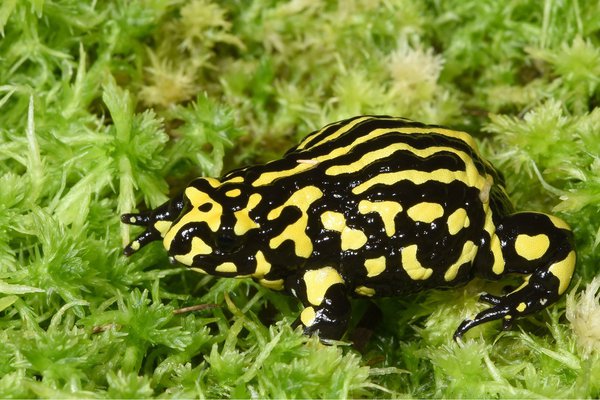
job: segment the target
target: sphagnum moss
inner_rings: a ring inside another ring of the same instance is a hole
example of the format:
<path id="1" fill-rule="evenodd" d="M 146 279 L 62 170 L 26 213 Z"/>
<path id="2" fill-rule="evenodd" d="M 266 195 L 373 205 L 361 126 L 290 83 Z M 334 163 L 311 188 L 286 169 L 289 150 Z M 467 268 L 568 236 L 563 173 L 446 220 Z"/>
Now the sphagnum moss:
<path id="1" fill-rule="evenodd" d="M 5 1 L 0 4 L 0 311 L 0 397 L 464 397 L 600 397 L 600 362 L 578 330 L 599 303 L 591 279 L 598 274 L 600 143 L 598 72 L 600 11 L 597 1 L 392 1 L 358 0 L 336 3 L 254 1 L 250 3 L 154 0 L 149 2 L 55 0 Z M 307 132 L 326 123 L 361 113 L 387 113 L 477 131 L 484 126 L 483 149 L 502 169 L 518 208 L 557 211 L 574 227 L 579 257 L 577 273 L 587 294 L 569 296 L 566 318 L 565 301 L 499 335 L 492 330 L 459 346 L 449 340 L 448 323 L 476 310 L 480 282 L 455 292 L 430 292 L 413 299 L 387 299 L 380 302 L 385 317 L 361 355 L 348 346 L 325 347 L 289 328 L 297 312 L 293 301 L 244 281 L 219 281 L 170 267 L 163 253 L 154 248 L 129 260 L 119 254 L 128 233 L 119 226 L 118 213 L 138 207 L 154 207 L 196 175 L 215 175 L 232 166 L 273 158 Z M 173 315 L 175 309 L 211 302 L 220 307 Z M 264 318 L 266 304 L 276 305 L 275 317 Z M 282 321 L 268 326 L 267 319 Z"/>

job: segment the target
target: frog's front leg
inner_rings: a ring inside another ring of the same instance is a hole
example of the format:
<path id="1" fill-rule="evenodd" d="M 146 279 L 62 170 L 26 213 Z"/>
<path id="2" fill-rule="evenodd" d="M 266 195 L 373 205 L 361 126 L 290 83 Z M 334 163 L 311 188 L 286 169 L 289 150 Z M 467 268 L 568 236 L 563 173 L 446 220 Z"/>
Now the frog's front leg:
<path id="1" fill-rule="evenodd" d="M 126 224 L 140 226 L 147 228 L 134 240 L 124 248 L 124 254 L 128 256 L 132 254 L 153 241 L 160 240 L 166 233 L 171 226 L 173 222 L 177 219 L 184 207 L 183 193 L 166 202 L 154 209 L 139 213 L 129 213 L 121 215 L 121 221 Z"/>
<path id="2" fill-rule="evenodd" d="M 572 233 L 567 224 L 558 218 L 540 213 L 527 212 L 513 214 L 503 218 L 496 228 L 495 233 L 490 242 L 490 254 L 495 254 L 491 262 L 483 266 L 476 266 L 481 274 L 487 277 L 500 277 L 505 274 L 512 273 L 525 274 L 523 285 L 503 296 L 483 294 L 480 299 L 493 306 L 477 314 L 474 319 L 463 321 L 454 334 L 454 338 L 459 338 L 468 330 L 482 323 L 503 318 L 503 327 L 508 330 L 515 318 L 539 311 L 557 301 L 569 286 L 576 262 Z"/>
<path id="3" fill-rule="evenodd" d="M 304 308 L 295 324 L 302 324 L 305 334 L 309 335 L 318 331 L 320 339 L 339 339 L 345 333 L 350 316 L 350 305 L 344 280 L 337 270 L 332 267 L 328 266 L 320 268 L 302 271 L 288 279 L 287 286 L 291 293 L 302 302 Z"/>

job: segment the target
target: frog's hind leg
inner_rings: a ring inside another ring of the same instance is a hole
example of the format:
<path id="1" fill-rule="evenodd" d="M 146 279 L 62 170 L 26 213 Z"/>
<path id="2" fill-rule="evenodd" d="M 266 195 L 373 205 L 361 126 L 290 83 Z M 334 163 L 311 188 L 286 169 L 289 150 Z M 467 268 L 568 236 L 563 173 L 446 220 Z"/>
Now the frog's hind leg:
<path id="1" fill-rule="evenodd" d="M 474 319 L 463 321 L 454 334 L 455 339 L 460 337 L 471 328 L 488 321 L 503 319 L 503 328 L 508 329 L 516 318 L 539 311 L 558 300 L 568 287 L 573 273 L 576 259 L 573 242 L 572 232 L 566 223 L 555 217 L 539 213 L 528 212 L 513 214 L 503 218 L 497 225 L 495 234 L 490 241 L 500 247 L 502 261 L 494 260 L 494 271 L 491 271 L 492 266 L 486 266 L 488 270 L 478 271 L 484 276 L 498 278 L 502 275 L 510 273 L 524 274 L 524 281 L 522 285 L 504 296 L 482 295 L 480 299 L 493 306 L 477 314 Z"/>

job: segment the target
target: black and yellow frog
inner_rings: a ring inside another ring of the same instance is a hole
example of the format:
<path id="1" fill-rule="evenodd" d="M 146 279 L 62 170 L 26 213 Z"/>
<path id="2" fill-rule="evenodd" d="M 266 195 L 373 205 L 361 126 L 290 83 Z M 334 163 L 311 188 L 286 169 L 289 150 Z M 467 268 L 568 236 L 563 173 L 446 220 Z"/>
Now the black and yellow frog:
<path id="1" fill-rule="evenodd" d="M 161 240 L 172 259 L 199 272 L 226 277 L 249 277 L 266 287 L 287 292 L 298 298 L 304 306 L 299 318 L 306 334 L 318 331 L 321 338 L 337 339 L 345 332 L 350 314 L 349 297 L 401 296 L 427 289 L 461 285 L 477 276 L 494 280 L 511 273 L 524 274 L 524 283 L 504 296 L 483 295 L 481 299 L 492 306 L 459 325 L 455 338 L 484 322 L 502 318 L 506 329 L 514 319 L 540 310 L 555 302 L 566 290 L 573 274 L 576 257 L 570 227 L 559 218 L 537 212 L 515 212 L 505 192 L 502 178 L 491 165 L 479 155 L 474 139 L 467 133 L 388 116 L 360 116 L 331 124 L 310 134 L 278 160 L 232 171 L 219 178 L 197 178 L 181 194 L 152 211 L 121 216 L 124 223 L 146 227 L 145 231 L 125 248 L 125 254 L 130 255 L 152 241 Z"/>

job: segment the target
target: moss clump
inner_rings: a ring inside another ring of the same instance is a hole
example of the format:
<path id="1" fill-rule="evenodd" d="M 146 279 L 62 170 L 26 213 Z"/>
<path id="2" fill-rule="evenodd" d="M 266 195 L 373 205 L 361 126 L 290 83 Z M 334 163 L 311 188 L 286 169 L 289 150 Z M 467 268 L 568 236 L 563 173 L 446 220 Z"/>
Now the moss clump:
<path id="1" fill-rule="evenodd" d="M 0 397 L 533 397 L 600 397 L 600 362 L 594 324 L 597 312 L 600 179 L 600 88 L 600 6 L 595 2 L 483 1 L 351 0 L 346 2 L 166 0 L 143 1 L 5 0 L 0 3 L 0 323 Z M 158 244 L 127 260 L 119 254 L 130 233 L 117 216 L 138 207 L 155 207 L 197 175 L 217 175 L 232 167 L 274 158 L 313 128 L 361 113 L 392 114 L 469 130 L 477 136 L 486 155 L 503 171 L 518 208 L 559 213 L 574 229 L 579 250 L 577 276 L 581 283 L 563 302 L 517 324 L 514 331 L 499 333 L 497 323 L 485 326 L 458 346 L 450 337 L 457 324 L 480 307 L 476 295 L 491 285 L 478 281 L 455 291 L 423 293 L 412 299 L 381 299 L 384 320 L 361 354 L 342 343 L 327 348 L 288 327 L 298 311 L 294 301 L 245 281 L 205 278 L 169 264 Z"/>

